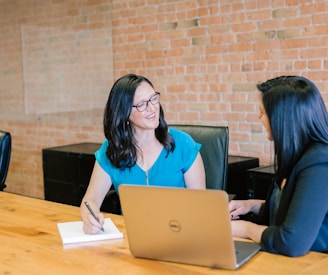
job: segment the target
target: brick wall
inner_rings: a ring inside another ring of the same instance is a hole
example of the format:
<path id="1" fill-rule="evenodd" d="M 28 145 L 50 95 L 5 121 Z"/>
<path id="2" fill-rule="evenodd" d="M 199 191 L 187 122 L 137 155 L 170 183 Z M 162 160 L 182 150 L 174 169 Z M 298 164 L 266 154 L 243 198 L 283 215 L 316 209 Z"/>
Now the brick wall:
<path id="1" fill-rule="evenodd" d="M 49 0 L 43 1 L 21 0 L 0 0 L 0 117 L 0 129 L 11 131 L 13 138 L 12 160 L 7 180 L 7 191 L 43 198 L 43 182 L 41 148 L 86 141 L 101 142 L 103 138 L 101 101 L 106 98 L 114 79 L 129 72 L 145 75 L 153 82 L 161 97 L 167 121 L 172 123 L 228 125 L 230 129 L 230 154 L 234 154 L 259 157 L 262 165 L 272 163 L 272 145 L 266 139 L 266 133 L 258 119 L 258 93 L 255 88 L 256 83 L 281 74 L 295 74 L 307 77 L 316 83 L 328 104 L 328 2 L 324 0 L 262 0 L 191 0 L 169 1 L 147 0 Z M 32 32 L 26 37 L 26 27 L 56 29 L 66 34 L 70 31 L 74 34 L 63 47 L 57 46 L 64 54 L 59 67 L 53 55 L 49 54 L 51 42 L 55 41 L 52 32 L 43 48 L 35 45 L 36 38 Z M 51 98 L 56 92 L 64 94 L 65 110 L 53 105 L 58 97 Z M 35 102 L 49 102 L 49 110 L 41 113 Z M 49 98 L 37 101 L 39 95 L 46 96 L 48 91 Z M 95 105 L 87 106 L 87 100 L 95 101 Z M 51 65 L 50 72 L 45 70 L 44 64 Z M 90 99 L 84 96 L 93 94 Z M 67 80 L 75 79 L 73 84 Z M 71 74 L 75 69 L 78 74 Z"/>

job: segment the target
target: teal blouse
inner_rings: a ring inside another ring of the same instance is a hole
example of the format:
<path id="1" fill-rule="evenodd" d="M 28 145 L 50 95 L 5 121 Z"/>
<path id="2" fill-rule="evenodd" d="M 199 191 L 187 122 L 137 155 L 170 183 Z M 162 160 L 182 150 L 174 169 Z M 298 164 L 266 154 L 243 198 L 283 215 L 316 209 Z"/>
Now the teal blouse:
<path id="1" fill-rule="evenodd" d="M 175 142 L 175 150 L 167 155 L 167 151 L 164 147 L 155 162 L 149 170 L 145 172 L 137 163 L 129 169 L 128 168 L 123 170 L 113 166 L 106 155 L 106 151 L 108 144 L 108 140 L 105 140 L 99 150 L 95 152 L 96 161 L 110 176 L 116 191 L 120 184 L 155 185 L 155 186 L 172 187 L 179 187 L 183 188 L 186 187 L 184 179 L 184 173 L 187 172 L 194 162 L 201 147 L 201 144 L 195 142 L 189 134 L 176 129 L 170 128 L 169 131 Z"/>

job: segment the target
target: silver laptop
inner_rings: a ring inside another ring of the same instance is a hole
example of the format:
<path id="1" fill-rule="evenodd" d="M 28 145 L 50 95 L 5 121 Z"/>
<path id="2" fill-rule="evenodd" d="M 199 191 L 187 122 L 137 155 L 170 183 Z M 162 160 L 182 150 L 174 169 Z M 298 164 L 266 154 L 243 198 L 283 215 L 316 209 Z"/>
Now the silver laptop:
<path id="1" fill-rule="evenodd" d="M 233 241 L 231 230 L 230 215 L 228 209 L 228 196 L 226 192 L 221 190 L 194 190 L 190 189 L 132 185 L 120 185 L 119 190 L 122 212 L 126 224 L 127 236 L 131 253 L 136 257 L 152 259 L 226 269 L 237 269 L 260 250 L 260 246 L 254 242 Z"/>

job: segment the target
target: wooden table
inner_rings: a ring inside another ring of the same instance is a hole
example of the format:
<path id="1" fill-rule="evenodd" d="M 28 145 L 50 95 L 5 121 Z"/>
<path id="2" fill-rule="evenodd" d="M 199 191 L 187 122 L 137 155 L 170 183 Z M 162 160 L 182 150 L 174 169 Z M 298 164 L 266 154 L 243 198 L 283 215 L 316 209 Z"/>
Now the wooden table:
<path id="1" fill-rule="evenodd" d="M 325 274 L 328 269 L 328 254 L 310 252 L 306 256 L 293 258 L 260 252 L 240 269 L 235 271 L 221 270 L 189 265 L 134 258 L 129 251 L 123 217 L 107 213 L 105 217 L 110 217 L 117 226 L 124 234 L 124 239 L 105 241 L 75 245 L 63 246 L 57 228 L 57 223 L 62 222 L 80 220 L 79 209 L 78 207 L 2 192 L 0 192 L 0 199 L 1 203 L 0 210 L 0 274 L 63 274 L 175 274 L 288 274 Z"/>

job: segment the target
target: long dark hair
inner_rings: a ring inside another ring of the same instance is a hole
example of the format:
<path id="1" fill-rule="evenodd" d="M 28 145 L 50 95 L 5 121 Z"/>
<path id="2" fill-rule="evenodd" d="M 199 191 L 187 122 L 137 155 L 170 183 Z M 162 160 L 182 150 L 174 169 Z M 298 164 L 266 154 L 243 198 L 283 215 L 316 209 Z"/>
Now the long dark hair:
<path id="1" fill-rule="evenodd" d="M 257 85 L 258 90 L 262 92 L 262 99 L 265 110 L 268 116 L 271 128 L 271 133 L 274 144 L 277 182 L 280 183 L 283 179 L 288 177 L 293 167 L 300 158 L 308 146 L 314 142 L 318 142 L 328 144 L 328 119 L 326 107 L 318 89 L 311 81 L 303 77 L 295 76 L 281 76 Z"/>
<path id="2" fill-rule="evenodd" d="M 128 74 L 118 79 L 114 84 L 110 92 L 108 100 L 105 109 L 103 123 L 105 136 L 108 141 L 108 145 L 106 153 L 110 161 L 115 167 L 123 169 L 132 167 L 137 162 L 137 152 L 138 150 L 135 138 L 129 122 L 129 117 L 131 113 L 135 92 L 138 86 L 143 82 L 147 82 L 150 86 L 154 88 L 152 82 L 145 77 L 132 74 Z M 169 133 L 167 124 L 164 118 L 164 113 L 161 105 L 160 104 L 159 125 L 155 130 L 155 136 L 168 152 L 174 152 L 175 144 L 173 139 Z"/>

